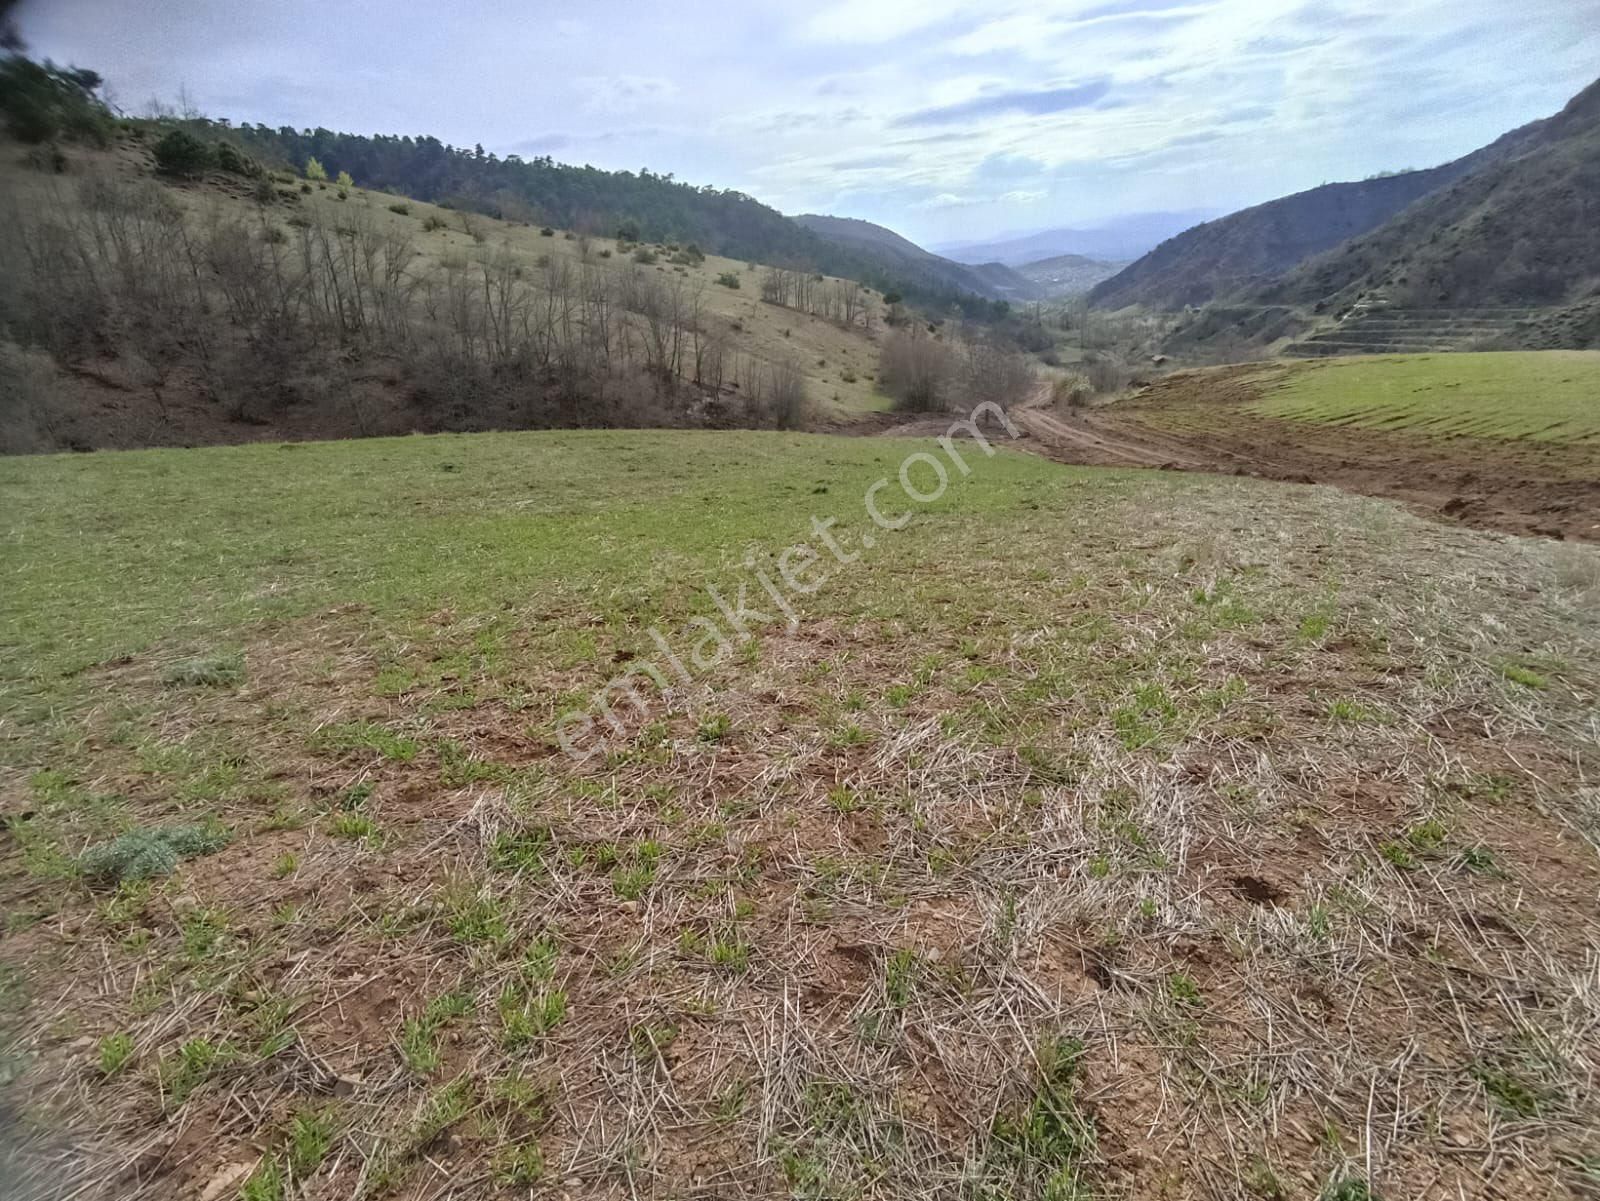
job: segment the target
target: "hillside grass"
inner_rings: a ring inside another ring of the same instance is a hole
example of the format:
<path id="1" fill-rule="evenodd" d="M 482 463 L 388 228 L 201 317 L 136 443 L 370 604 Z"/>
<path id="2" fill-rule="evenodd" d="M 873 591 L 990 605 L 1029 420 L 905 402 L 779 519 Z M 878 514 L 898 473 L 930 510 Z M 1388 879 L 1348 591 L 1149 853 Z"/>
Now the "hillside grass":
<path id="1" fill-rule="evenodd" d="M 1600 439 L 1600 351 L 1519 351 L 1354 358 L 1318 364 L 1296 371 L 1251 407 L 1265 416 L 1377 429 L 1402 429 L 1420 433 L 1559 442 L 1579 442 Z"/>
<path id="2" fill-rule="evenodd" d="M 460 1188 L 631 1198 L 697 1195 L 709 1179 L 742 1196 L 1211 1198 L 1220 1179 L 1262 1198 L 1476 1195 L 1489 1156 L 1506 1195 L 1577 1197 L 1597 1160 L 1594 959 L 1600 805 L 1592 775 L 1600 551 L 1431 526 L 1379 501 L 1240 478 L 1061 468 L 1034 457 L 966 451 L 970 472 L 896 534 L 868 525 L 863 492 L 936 442 L 764 434 L 544 432 L 41 457 L 0 462 L 0 907 L 0 1038 L 9 1198 L 57 1196 L 112 1178 L 123 1198 L 436 1197 Z M 607 751 L 575 764 L 558 750 L 558 717 L 655 652 L 648 630 L 679 633 L 811 530 L 817 516 L 860 558 L 796 603 L 796 623 L 762 622 L 667 704 L 650 694 Z M 888 514 L 909 507 L 894 483 L 876 496 Z"/>

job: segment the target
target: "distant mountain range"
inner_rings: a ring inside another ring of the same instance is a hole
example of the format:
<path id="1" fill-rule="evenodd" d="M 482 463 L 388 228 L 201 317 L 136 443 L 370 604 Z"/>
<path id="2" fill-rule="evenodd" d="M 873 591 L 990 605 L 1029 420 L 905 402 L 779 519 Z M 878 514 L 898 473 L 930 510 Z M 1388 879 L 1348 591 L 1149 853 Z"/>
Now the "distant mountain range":
<path id="1" fill-rule="evenodd" d="M 1215 302 L 1302 305 L 1339 310 L 1361 301 L 1423 308 L 1578 303 L 1600 292 L 1600 88 L 1598 81 L 1576 97 L 1560 114 L 1519 128 L 1478 151 L 1434 169 L 1316 188 L 1199 225 L 1170 239 L 1093 289 L 1090 302 L 1105 309 L 1137 305 L 1169 310 Z"/>
<path id="2" fill-rule="evenodd" d="M 933 252 L 962 263 L 996 262 L 1016 267 L 1066 255 L 1077 255 L 1101 261 L 1125 262 L 1138 258 L 1165 240 L 1217 214 L 1216 210 L 1195 210 L 1183 212 L 1155 212 L 1130 214 L 1091 228 L 1059 228 L 974 243 L 941 244 L 930 247 Z"/>

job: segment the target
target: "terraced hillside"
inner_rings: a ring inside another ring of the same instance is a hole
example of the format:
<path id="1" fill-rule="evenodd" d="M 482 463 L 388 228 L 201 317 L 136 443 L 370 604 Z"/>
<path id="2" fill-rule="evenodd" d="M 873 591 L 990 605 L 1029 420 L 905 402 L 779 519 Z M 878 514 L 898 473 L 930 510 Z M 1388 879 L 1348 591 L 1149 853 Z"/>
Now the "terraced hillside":
<path id="1" fill-rule="evenodd" d="M 1536 318 L 1542 310 L 1525 307 L 1458 309 L 1413 309 L 1394 307 L 1365 308 L 1286 347 L 1282 353 L 1292 357 L 1311 358 L 1357 354 L 1418 353 L 1480 349 L 1485 342 L 1514 337 L 1522 324 Z"/>

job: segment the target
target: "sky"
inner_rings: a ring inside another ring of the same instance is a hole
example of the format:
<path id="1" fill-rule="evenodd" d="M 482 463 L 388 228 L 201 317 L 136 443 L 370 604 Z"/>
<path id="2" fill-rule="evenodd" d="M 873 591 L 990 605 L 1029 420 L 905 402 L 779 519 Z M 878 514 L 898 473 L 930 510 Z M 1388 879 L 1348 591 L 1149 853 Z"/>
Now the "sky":
<path id="1" fill-rule="evenodd" d="M 647 168 L 699 184 L 740 189 L 788 213 L 823 212 L 877 221 L 929 245 L 1065 226 L 1089 226 L 1141 211 L 1230 210 L 1327 182 L 1446 162 L 1559 107 L 1600 74 L 1600 0 L 1052 0 L 814 0 L 631 0 L 462 0 L 432 5 L 379 0 L 23 0 L 16 17 L 32 54 L 100 70 L 120 107 L 133 114 L 185 92 L 203 112 L 242 121 L 376 133 L 427 133 L 457 145 L 619 169 Z"/>

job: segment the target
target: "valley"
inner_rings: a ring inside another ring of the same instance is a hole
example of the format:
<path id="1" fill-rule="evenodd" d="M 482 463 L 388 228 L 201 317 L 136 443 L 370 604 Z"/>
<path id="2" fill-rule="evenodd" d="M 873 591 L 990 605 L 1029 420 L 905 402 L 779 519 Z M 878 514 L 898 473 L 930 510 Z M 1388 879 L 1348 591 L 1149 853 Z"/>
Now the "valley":
<path id="1" fill-rule="evenodd" d="M 1413 132 L 1377 114 L 1388 48 L 1332 9 L 1266 23 L 1246 5 L 937 10 L 780 13 L 636 7 L 596 39 L 597 13 L 232 11 L 179 15 L 110 49 L 126 80 L 187 65 L 238 113 L 156 100 L 135 115 L 95 71 L 59 66 L 22 35 L 98 24 L 0 3 L 0 1195 L 8 1201 L 931 1201 L 1589 1201 L 1600 1187 L 1600 221 L 1600 82 L 1528 124 L 1528 92 L 1483 87 L 1494 113 L 1452 103 L 1425 169 L 1367 171 Z M 1106 77 L 1020 79 L 1043 46 L 1082 58 L 1110 30 Z M 428 134 L 349 134 L 304 117 L 396 130 L 416 92 L 471 149 Z M 720 169 L 721 184 L 614 166 L 639 148 Z M 1271 76 L 1261 103 L 1223 103 L 1223 91 Z M 1168 36 L 1205 55 L 1165 75 Z"/>

